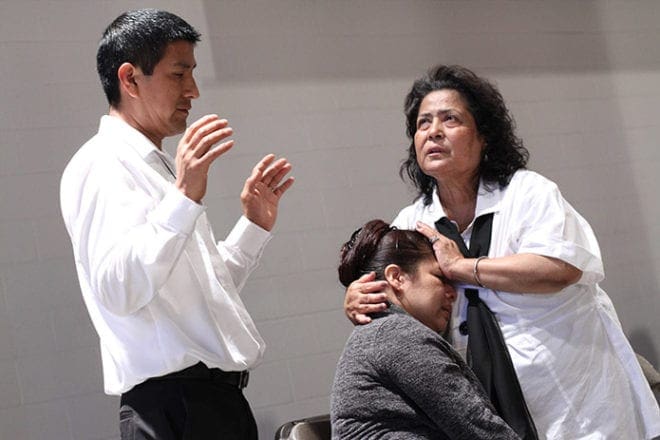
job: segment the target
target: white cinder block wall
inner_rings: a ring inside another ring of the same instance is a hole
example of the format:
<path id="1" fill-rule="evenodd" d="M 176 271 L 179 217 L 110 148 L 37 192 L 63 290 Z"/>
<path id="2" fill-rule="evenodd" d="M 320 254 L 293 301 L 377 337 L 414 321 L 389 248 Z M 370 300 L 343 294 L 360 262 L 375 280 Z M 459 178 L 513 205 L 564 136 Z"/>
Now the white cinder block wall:
<path id="1" fill-rule="evenodd" d="M 518 122 L 518 128 L 532 154 L 531 167 L 556 180 L 571 203 L 590 220 L 600 241 L 608 278 L 605 283 L 633 345 L 657 366 L 660 360 L 660 276 L 658 176 L 660 153 L 660 3 L 653 1 L 563 1 L 317 0 L 176 1 L 0 0 L 0 227 L 0 439 L 117 439 L 117 399 L 103 395 L 98 343 L 80 297 L 69 244 L 59 215 L 58 186 L 62 168 L 76 149 L 93 134 L 106 105 L 95 72 L 95 48 L 102 29 L 123 10 L 149 6 L 176 11 L 204 33 L 197 52 L 201 93 L 193 117 L 214 111 L 231 119 L 237 145 L 214 168 L 207 204 L 218 237 L 226 233 L 240 213 L 238 192 L 253 163 L 270 150 L 287 156 L 294 163 L 297 182 L 284 201 L 279 225 L 261 266 L 245 288 L 244 299 L 269 345 L 264 363 L 254 373 L 247 394 L 254 407 L 262 438 L 269 439 L 284 421 L 327 412 L 329 390 L 337 357 L 351 328 L 341 310 L 343 295 L 335 274 L 338 248 L 352 230 L 374 216 L 390 220 L 412 197 L 396 174 L 406 146 L 401 101 L 412 81 L 435 62 L 463 64 L 497 81 Z"/>

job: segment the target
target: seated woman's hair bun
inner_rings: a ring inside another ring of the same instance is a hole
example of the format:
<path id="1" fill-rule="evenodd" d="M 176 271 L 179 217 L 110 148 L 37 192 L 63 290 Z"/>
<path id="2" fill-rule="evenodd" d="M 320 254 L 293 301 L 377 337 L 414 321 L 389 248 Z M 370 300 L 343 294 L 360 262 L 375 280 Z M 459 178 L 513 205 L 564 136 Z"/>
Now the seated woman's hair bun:
<path id="1" fill-rule="evenodd" d="M 433 252 L 429 242 L 420 232 L 398 229 L 379 219 L 367 222 L 364 226 L 353 232 L 349 240 L 341 246 L 340 257 L 340 263 L 338 269 L 339 280 L 346 287 L 363 275 L 370 272 L 376 272 L 376 279 L 383 279 L 383 271 L 388 264 L 396 264 L 406 271 L 412 271 L 420 259 L 433 257 Z"/>

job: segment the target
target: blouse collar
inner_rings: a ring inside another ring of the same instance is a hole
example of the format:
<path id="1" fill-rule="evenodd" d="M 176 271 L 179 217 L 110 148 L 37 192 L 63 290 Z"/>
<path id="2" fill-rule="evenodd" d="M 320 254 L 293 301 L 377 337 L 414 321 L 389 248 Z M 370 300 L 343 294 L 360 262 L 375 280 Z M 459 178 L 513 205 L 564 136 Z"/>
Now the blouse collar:
<path id="1" fill-rule="evenodd" d="M 475 211 L 475 218 L 485 214 L 499 212 L 504 193 L 501 187 L 497 184 L 494 189 L 489 190 L 486 186 L 483 180 L 480 180 Z M 432 196 L 432 200 L 431 204 L 424 207 L 423 209 L 421 221 L 430 225 L 442 218 L 447 216 L 441 204 L 436 190 L 434 190 Z"/>

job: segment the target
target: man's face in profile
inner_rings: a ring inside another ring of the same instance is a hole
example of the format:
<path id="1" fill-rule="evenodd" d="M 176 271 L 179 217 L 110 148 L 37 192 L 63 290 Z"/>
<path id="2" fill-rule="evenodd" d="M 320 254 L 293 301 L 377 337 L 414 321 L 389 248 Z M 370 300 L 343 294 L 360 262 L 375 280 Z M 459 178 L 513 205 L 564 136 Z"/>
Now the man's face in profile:
<path id="1" fill-rule="evenodd" d="M 193 71 L 196 66 L 193 43 L 185 41 L 175 41 L 167 45 L 163 57 L 155 66 L 151 75 L 146 75 L 137 67 L 135 77 L 140 108 L 136 121 L 141 127 L 142 132 L 158 144 L 163 138 L 181 133 L 185 130 L 192 100 L 200 96 L 193 75 Z"/>

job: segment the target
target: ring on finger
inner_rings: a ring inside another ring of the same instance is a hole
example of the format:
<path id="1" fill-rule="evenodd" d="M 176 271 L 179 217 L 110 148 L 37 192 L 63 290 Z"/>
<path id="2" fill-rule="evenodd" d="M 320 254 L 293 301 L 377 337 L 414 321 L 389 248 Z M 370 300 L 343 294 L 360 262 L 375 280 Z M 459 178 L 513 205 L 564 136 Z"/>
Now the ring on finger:
<path id="1" fill-rule="evenodd" d="M 431 237 L 429 240 L 432 245 L 437 241 L 441 238 L 440 237 L 436 235 L 436 236 Z"/>

